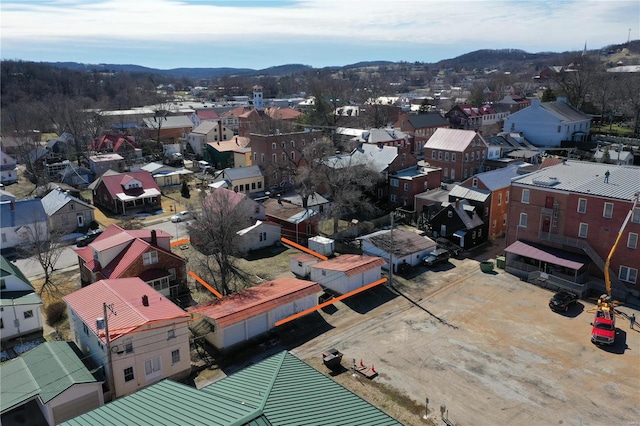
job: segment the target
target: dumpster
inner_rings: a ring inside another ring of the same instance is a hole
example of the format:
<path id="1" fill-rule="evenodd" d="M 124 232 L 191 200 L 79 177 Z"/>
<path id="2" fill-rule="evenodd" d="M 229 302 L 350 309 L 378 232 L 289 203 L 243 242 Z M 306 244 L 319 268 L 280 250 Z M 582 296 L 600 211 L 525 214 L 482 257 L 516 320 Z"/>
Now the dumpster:
<path id="1" fill-rule="evenodd" d="M 506 264 L 506 261 L 505 256 L 497 256 L 496 259 L 496 267 L 502 269 L 504 269 Z"/>
<path id="2" fill-rule="evenodd" d="M 491 261 L 484 261 L 480 263 L 480 267 L 481 271 L 486 273 L 489 272 L 493 271 L 494 265 L 495 264 Z"/>

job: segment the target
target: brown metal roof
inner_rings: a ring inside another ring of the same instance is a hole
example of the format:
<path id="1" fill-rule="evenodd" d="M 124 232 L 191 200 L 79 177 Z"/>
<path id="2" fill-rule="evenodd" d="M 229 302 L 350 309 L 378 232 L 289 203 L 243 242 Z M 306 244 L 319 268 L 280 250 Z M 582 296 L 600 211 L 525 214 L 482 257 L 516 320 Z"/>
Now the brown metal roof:
<path id="1" fill-rule="evenodd" d="M 346 276 L 351 276 L 359 274 L 372 269 L 376 267 L 380 267 L 386 264 L 385 260 L 379 257 L 358 255 L 345 254 L 335 258 L 312 265 L 309 267 L 314 268 L 344 272 Z"/>

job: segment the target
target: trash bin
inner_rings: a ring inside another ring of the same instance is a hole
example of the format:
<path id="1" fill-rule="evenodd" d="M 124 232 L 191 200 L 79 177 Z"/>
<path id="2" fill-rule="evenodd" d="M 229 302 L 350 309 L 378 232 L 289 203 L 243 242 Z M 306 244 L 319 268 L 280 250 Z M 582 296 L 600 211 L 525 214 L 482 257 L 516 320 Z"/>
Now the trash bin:
<path id="1" fill-rule="evenodd" d="M 494 267 L 494 263 L 491 261 L 484 261 L 480 263 L 480 268 L 482 272 L 490 272 L 492 271 Z"/>
<path id="2" fill-rule="evenodd" d="M 497 256 L 496 259 L 496 267 L 504 270 L 506 262 L 505 256 Z"/>

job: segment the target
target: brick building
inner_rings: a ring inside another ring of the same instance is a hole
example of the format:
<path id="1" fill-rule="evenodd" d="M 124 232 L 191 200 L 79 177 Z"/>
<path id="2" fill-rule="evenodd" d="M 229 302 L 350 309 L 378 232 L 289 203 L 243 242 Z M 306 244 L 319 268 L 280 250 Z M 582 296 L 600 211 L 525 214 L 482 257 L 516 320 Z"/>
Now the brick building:
<path id="1" fill-rule="evenodd" d="M 466 179 L 482 170 L 483 163 L 487 157 L 488 153 L 488 144 L 480 133 L 470 130 L 465 130 L 438 128 L 425 145 L 424 150 L 424 157 L 426 162 L 428 162 L 430 167 L 439 167 L 443 169 L 442 177 L 443 181 L 449 179 L 453 181 L 457 180 Z"/>
<path id="2" fill-rule="evenodd" d="M 448 120 L 444 118 L 438 113 L 433 113 L 411 114 L 403 112 L 399 114 L 398 120 L 393 127 L 398 127 L 404 132 L 412 136 L 414 141 L 412 149 L 415 154 L 420 154 L 425 144 L 438 128 L 451 128 L 450 124 Z"/>
<path id="3" fill-rule="evenodd" d="M 569 161 L 543 168 L 512 181 L 508 219 L 507 246 L 507 265 L 514 273 L 527 274 L 537 271 L 550 274 L 574 283 L 587 283 L 590 275 L 603 278 L 604 263 L 615 241 L 624 220 L 633 204 L 634 194 L 639 191 L 640 167 L 611 165 L 573 161 Z M 623 233 L 615 254 L 611 260 L 610 269 L 614 297 L 623 298 L 631 291 L 636 295 L 640 293 L 638 278 L 638 236 L 640 232 L 640 208 L 636 208 Z"/>
<path id="4" fill-rule="evenodd" d="M 394 171 L 389 174 L 388 180 L 389 204 L 393 207 L 402 207 L 406 209 L 414 209 L 415 205 L 415 196 L 428 190 L 440 187 L 442 169 L 429 167 L 422 165 L 417 165 L 397 171 Z"/>

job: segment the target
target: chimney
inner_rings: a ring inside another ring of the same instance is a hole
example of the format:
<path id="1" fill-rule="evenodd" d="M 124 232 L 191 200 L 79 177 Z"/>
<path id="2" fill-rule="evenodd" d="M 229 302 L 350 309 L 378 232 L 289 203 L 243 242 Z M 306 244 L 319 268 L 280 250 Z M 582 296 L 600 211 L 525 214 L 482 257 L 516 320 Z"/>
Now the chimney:
<path id="1" fill-rule="evenodd" d="M 142 302 L 143 306 L 149 306 L 149 300 L 147 295 L 143 295 L 142 298 Z"/>
<path id="2" fill-rule="evenodd" d="M 236 145 L 240 146 L 239 145 L 238 140 L 236 135 L 235 140 Z"/>
<path id="3" fill-rule="evenodd" d="M 157 246 L 157 234 L 156 230 L 151 230 L 151 243 L 152 245 Z"/>
<path id="4" fill-rule="evenodd" d="M 219 136 L 219 140 L 221 141 L 223 137 L 222 130 L 222 123 L 220 120 L 218 123 Z"/>
<path id="5" fill-rule="evenodd" d="M 455 208 L 458 209 L 459 209 L 460 205 L 460 200 L 458 199 L 456 199 L 455 204 Z"/>

